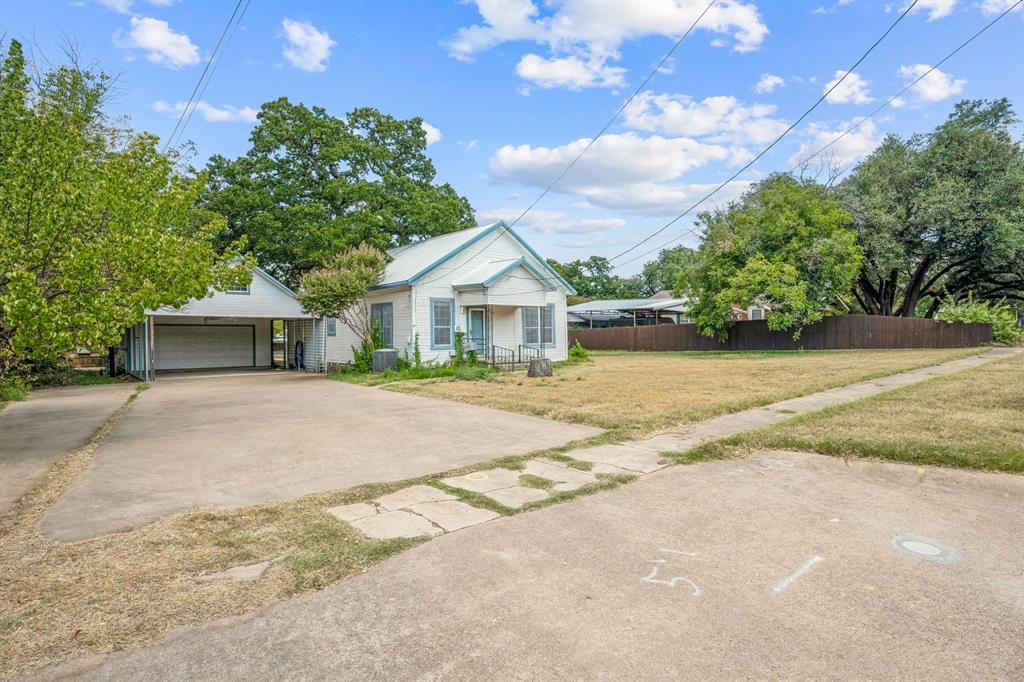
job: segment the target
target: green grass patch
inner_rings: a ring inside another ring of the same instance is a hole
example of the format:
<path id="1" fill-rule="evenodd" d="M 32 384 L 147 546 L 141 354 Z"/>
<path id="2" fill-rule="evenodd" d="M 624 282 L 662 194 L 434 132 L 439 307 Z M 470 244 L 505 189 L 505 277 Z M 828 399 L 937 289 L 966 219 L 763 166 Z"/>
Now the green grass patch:
<path id="1" fill-rule="evenodd" d="M 523 486 L 549 491 L 553 489 L 557 482 L 542 477 L 530 474 L 524 474 L 519 476 L 519 484 Z"/>
<path id="2" fill-rule="evenodd" d="M 499 372 L 495 368 L 483 365 L 425 365 L 418 367 L 410 367 L 400 370 L 388 370 L 379 374 L 360 373 L 353 371 L 343 371 L 329 374 L 329 378 L 350 383 L 368 386 L 376 386 L 398 382 L 432 380 L 477 381 L 490 379 Z"/>
<path id="3" fill-rule="evenodd" d="M 1024 398 L 1024 353 L 1013 357 L 852 402 L 796 417 L 785 422 L 720 441 L 715 447 L 775 448 L 811 451 L 834 456 L 876 458 L 916 464 L 1024 473 L 1024 421 L 1021 417 Z"/>

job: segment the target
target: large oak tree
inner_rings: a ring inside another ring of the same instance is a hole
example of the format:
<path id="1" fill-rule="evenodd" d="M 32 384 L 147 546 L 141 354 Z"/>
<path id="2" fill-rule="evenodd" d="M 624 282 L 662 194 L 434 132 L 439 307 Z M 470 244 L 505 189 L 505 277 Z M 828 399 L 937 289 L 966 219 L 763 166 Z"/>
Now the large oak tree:
<path id="1" fill-rule="evenodd" d="M 226 241 L 247 235 L 249 249 L 260 265 L 294 287 L 303 273 L 329 262 L 335 255 L 354 245 L 371 244 L 381 250 L 474 225 L 471 205 L 448 184 L 434 184 L 436 169 L 426 154 L 426 136 L 420 118 L 400 120 L 371 108 L 360 108 L 339 119 L 320 107 L 310 107 L 281 98 L 262 105 L 247 154 L 233 160 L 215 155 L 209 162 L 210 182 L 204 205 L 227 218 Z"/>
<path id="2" fill-rule="evenodd" d="M 855 288 L 855 297 L 864 311 L 870 314 L 903 316 L 934 315 L 944 298 L 990 300 L 1005 298 L 1024 300 L 1024 148 L 1011 137 L 1010 128 L 1016 121 L 1008 100 L 991 101 L 961 101 L 946 121 L 929 133 L 904 139 L 891 134 L 838 188 L 842 203 L 850 212 L 866 259 Z"/>

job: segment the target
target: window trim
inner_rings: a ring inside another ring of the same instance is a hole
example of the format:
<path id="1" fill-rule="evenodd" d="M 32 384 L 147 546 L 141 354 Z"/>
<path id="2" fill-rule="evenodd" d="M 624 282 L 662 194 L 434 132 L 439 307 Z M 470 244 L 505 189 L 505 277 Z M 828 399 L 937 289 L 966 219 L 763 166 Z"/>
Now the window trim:
<path id="1" fill-rule="evenodd" d="M 248 283 L 244 285 L 244 290 L 238 290 L 243 288 L 241 287 L 229 287 L 223 292 L 230 295 L 251 295 L 251 284 Z"/>
<path id="2" fill-rule="evenodd" d="M 337 337 L 337 318 L 329 317 L 325 319 L 325 333 L 327 337 Z"/>
<path id="3" fill-rule="evenodd" d="M 375 309 L 381 311 L 380 315 L 382 331 L 382 336 L 386 347 L 390 348 L 394 348 L 394 304 L 390 301 L 374 303 L 370 304 L 370 316 L 371 330 L 374 323 L 374 313 Z M 383 322 L 384 317 L 383 312 L 386 306 L 389 311 L 389 317 L 390 323 L 386 329 Z M 387 334 L 385 334 L 385 328 L 390 334 L 390 342 L 387 338 Z"/>
<path id="4" fill-rule="evenodd" d="M 523 346 L 534 348 L 548 347 L 553 348 L 557 346 L 557 338 L 555 321 L 556 305 L 553 303 L 549 303 L 543 306 L 522 306 L 521 311 L 522 333 Z M 536 327 L 529 325 L 530 329 L 537 328 L 537 334 L 538 342 L 534 343 L 529 342 L 527 338 L 527 329 L 528 327 L 526 317 L 528 309 L 536 309 L 538 315 Z M 550 342 L 544 340 L 544 335 L 545 328 L 544 321 L 544 314 L 542 311 L 547 309 L 550 321 L 551 338 Z"/>
<path id="5" fill-rule="evenodd" d="M 431 350 L 451 350 L 454 346 L 455 318 L 455 298 L 433 297 L 429 298 L 430 306 L 430 314 L 429 318 L 430 322 L 430 346 Z M 450 313 L 449 336 L 449 342 L 446 344 L 435 344 L 435 302 L 444 302 L 448 304 Z"/>

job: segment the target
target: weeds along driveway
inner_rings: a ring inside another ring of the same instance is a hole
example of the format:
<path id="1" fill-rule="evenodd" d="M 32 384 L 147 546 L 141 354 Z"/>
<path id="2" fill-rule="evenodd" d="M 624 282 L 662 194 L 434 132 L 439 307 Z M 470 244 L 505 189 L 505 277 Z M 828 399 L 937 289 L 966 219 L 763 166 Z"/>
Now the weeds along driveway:
<path id="1" fill-rule="evenodd" d="M 43 532 L 58 540 L 73 541 L 136 526 L 193 506 L 233 507 L 374 482 L 405 479 L 501 457 L 551 447 L 599 433 L 597 428 L 562 423 L 480 407 L 422 398 L 326 380 L 322 377 L 291 373 L 157 382 L 140 397 L 97 450 L 91 462 L 41 520 Z"/>
<path id="2" fill-rule="evenodd" d="M 12 403 L 0 410 L 0 513 L 8 509 L 14 502 L 42 479 L 52 464 L 69 452 L 85 445 L 97 430 L 125 401 L 135 389 L 135 384 L 106 385 L 49 389 L 33 391 L 25 401 Z"/>

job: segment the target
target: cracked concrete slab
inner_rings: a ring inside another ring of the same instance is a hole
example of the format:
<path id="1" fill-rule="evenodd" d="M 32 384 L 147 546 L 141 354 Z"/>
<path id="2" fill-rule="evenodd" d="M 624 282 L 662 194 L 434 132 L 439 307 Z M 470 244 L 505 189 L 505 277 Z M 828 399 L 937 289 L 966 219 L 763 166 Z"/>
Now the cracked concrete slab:
<path id="1" fill-rule="evenodd" d="M 379 511 L 374 505 L 365 503 L 353 503 L 355 504 L 343 505 L 330 508 L 324 510 L 328 513 L 342 521 L 349 522 L 377 514 Z"/>
<path id="2" fill-rule="evenodd" d="M 564 466 L 550 460 L 542 459 L 535 459 L 527 462 L 522 473 L 535 476 L 556 482 L 554 489 L 558 491 L 571 491 L 588 484 L 597 483 L 598 479 L 591 473 Z"/>
<path id="3" fill-rule="evenodd" d="M 454 531 L 498 518 L 500 514 L 491 510 L 472 506 L 460 501 L 438 501 L 414 505 L 409 508 L 412 512 L 420 514 L 448 532 Z"/>
<path id="4" fill-rule="evenodd" d="M 639 449 L 630 445 L 605 445 L 571 452 L 573 458 L 589 462 L 605 464 L 628 470 L 632 473 L 650 473 L 670 464 L 657 454 L 645 449 Z"/>
<path id="5" fill-rule="evenodd" d="M 484 471 L 473 472 L 465 475 L 447 478 L 441 481 L 447 485 L 473 492 L 484 493 L 499 489 L 518 485 L 520 472 L 506 469 L 493 469 Z"/>
<path id="6" fill-rule="evenodd" d="M 424 535 L 438 535 L 444 531 L 422 516 L 407 511 L 389 511 L 384 513 L 366 517 L 352 521 L 351 525 L 359 530 L 369 537 L 377 539 L 388 539 L 408 537 L 418 537 Z"/>
<path id="7" fill-rule="evenodd" d="M 266 572 L 278 559 L 272 559 L 266 561 L 232 567 L 220 572 L 203 575 L 197 578 L 197 582 L 205 583 L 222 582 L 228 581 L 233 582 L 240 582 L 253 581 L 263 576 Z"/>
<path id="8" fill-rule="evenodd" d="M 457 500 L 455 496 L 428 485 L 415 485 L 381 497 L 375 500 L 377 504 L 387 510 L 397 510 L 424 503 L 451 500 Z"/>
<path id="9" fill-rule="evenodd" d="M 697 440 L 691 434 L 673 433 L 664 433 L 639 441 L 635 441 L 628 444 L 632 447 L 647 450 L 655 453 L 666 452 L 681 452 L 689 449 L 693 447 L 697 444 Z"/>
<path id="10" fill-rule="evenodd" d="M 541 489 L 518 485 L 505 488 L 503 488 L 484 493 L 488 497 L 505 506 L 514 509 L 518 509 L 528 503 L 545 499 L 549 497 L 549 493 Z"/>

